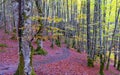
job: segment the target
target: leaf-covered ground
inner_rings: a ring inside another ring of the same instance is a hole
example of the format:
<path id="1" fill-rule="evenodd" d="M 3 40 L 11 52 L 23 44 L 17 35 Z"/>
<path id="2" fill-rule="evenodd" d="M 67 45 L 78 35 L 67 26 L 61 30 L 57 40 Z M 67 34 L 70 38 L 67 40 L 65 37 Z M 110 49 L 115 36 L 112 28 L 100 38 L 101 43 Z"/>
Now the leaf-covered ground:
<path id="1" fill-rule="evenodd" d="M 52 44 L 48 41 L 45 41 L 44 44 L 44 49 L 47 50 L 48 54 L 46 56 L 36 55 L 33 56 L 33 62 L 34 68 L 37 74 L 38 75 L 99 75 L 99 63 L 97 62 L 95 62 L 95 66 L 96 67 L 92 68 L 87 67 L 87 57 L 86 53 L 79 53 L 77 52 L 73 49 L 66 49 L 65 45 L 63 44 L 62 43 L 62 47 L 59 47 L 55 46 L 54 49 L 50 48 L 50 44 Z M 11 40 L 10 38 L 12 37 L 11 34 L 5 34 L 3 30 L 0 30 L 0 44 L 5 44 L 8 46 L 4 47 L 0 47 L 0 75 L 13 75 L 17 68 L 18 62 L 18 42 L 15 40 Z M 105 72 L 105 75 L 120 75 L 120 72 L 115 69 L 111 63 L 110 68 L 107 72 L 107 70 L 103 71 Z M 34 42 L 33 44 L 36 49 L 36 46 Z"/>

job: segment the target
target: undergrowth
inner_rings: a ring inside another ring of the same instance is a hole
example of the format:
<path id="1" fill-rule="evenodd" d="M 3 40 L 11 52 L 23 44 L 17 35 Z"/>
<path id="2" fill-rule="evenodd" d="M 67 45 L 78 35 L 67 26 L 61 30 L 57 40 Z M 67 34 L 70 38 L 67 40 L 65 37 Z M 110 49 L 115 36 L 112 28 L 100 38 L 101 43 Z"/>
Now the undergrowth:
<path id="1" fill-rule="evenodd" d="M 5 44 L 0 44 L 0 47 L 7 47 L 7 45 Z"/>

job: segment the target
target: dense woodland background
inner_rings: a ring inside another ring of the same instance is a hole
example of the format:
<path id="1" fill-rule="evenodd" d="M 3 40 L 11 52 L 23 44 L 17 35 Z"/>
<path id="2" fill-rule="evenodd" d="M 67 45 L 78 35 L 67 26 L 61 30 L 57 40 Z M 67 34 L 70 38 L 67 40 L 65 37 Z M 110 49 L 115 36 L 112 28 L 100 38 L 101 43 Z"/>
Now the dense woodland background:
<path id="1" fill-rule="evenodd" d="M 97 61 L 100 65 L 99 72 L 100 75 L 104 75 L 104 70 L 108 70 L 112 60 L 113 62 L 114 69 L 116 69 L 120 71 L 120 23 L 120 0 L 0 0 L 0 26 L 1 30 L 4 30 L 6 34 L 10 34 L 12 35 L 11 39 L 16 40 L 18 41 L 19 45 L 19 63 L 18 68 L 15 74 L 13 75 L 35 75 L 35 73 L 32 64 L 32 56 L 33 54 L 38 55 L 38 54 L 42 55 L 46 55 L 48 52 L 43 48 L 44 43 L 42 42 L 49 40 L 50 42 L 50 46 L 53 50 L 55 45 L 59 46 L 57 47 L 62 47 L 62 44 L 66 44 L 66 49 L 70 49 L 73 48 L 78 52 L 81 54 L 86 51 L 87 57 L 87 63 L 86 65 L 90 67 L 94 67 L 94 63 Z M 32 42 L 36 42 L 37 46 L 36 51 L 33 46 Z"/>

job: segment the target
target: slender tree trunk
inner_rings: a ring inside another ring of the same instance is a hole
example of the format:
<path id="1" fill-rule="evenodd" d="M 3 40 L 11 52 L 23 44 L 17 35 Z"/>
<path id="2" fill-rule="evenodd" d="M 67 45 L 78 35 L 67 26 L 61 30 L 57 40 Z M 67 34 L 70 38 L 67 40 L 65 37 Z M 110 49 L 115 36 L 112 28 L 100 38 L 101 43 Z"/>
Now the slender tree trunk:
<path id="1" fill-rule="evenodd" d="M 104 75 L 104 71 L 103 73 L 104 67 L 104 60 L 103 56 L 104 58 L 103 51 L 103 36 L 102 38 L 103 31 L 102 26 L 101 22 L 102 24 L 101 15 L 101 0 L 98 0 L 98 4 L 99 8 L 98 10 L 99 14 L 99 33 L 100 45 L 100 72 L 99 70 L 100 74 L 100 75 Z"/>
<path id="2" fill-rule="evenodd" d="M 5 6 L 6 3 L 4 1 L 3 5 L 3 9 L 4 15 L 4 22 L 5 32 L 7 32 L 7 30 L 6 27 L 7 29 L 6 22 L 6 4 Z"/>
<path id="3" fill-rule="evenodd" d="M 117 27 L 118 23 L 119 14 L 120 12 L 120 8 L 119 8 L 115 21 L 115 26 L 112 37 L 112 41 L 110 46 L 109 49 L 109 53 L 107 63 L 106 69 L 108 70 L 109 69 L 110 59 L 111 54 L 111 50 L 113 46 L 113 43 L 116 32 Z"/>
<path id="4" fill-rule="evenodd" d="M 18 31 L 18 20 L 19 18 L 18 13 L 19 15 L 18 8 L 18 2 L 16 0 L 12 0 L 12 4 L 13 12 L 13 19 L 14 27 L 14 31 L 15 29 L 17 33 Z M 17 34 L 18 36 L 18 33 Z"/>
<path id="5" fill-rule="evenodd" d="M 96 48 L 97 38 L 97 25 L 98 17 L 98 13 L 96 13 L 98 10 L 98 2 L 99 1 L 95 0 L 94 13 L 94 18 L 93 23 L 94 21 L 95 25 L 93 25 L 93 41 L 94 39 L 93 44 L 93 59 L 95 59 L 96 52 L 97 52 Z"/>
<path id="6" fill-rule="evenodd" d="M 115 68 L 117 64 L 117 60 L 118 52 L 117 54 L 118 48 L 116 48 L 117 44 L 116 45 L 114 48 L 115 49 L 114 52 L 115 50 L 114 55 L 114 66 Z M 118 40 L 118 39 L 117 38 L 117 40 Z"/>
<path id="7" fill-rule="evenodd" d="M 35 2 L 38 12 L 38 16 L 40 17 L 44 16 L 43 15 L 41 7 L 41 3 L 40 5 L 41 1 L 37 0 L 35 0 Z M 43 25 L 42 20 L 38 20 L 38 21 L 40 25 L 39 24 L 39 29 L 37 33 L 39 37 L 40 35 L 42 38 L 43 29 Z M 36 40 L 38 41 L 38 46 L 39 48 L 43 48 L 43 40 L 41 39 Z M 37 35 L 36 34 L 36 36 L 37 36 Z"/>
<path id="8" fill-rule="evenodd" d="M 103 49 L 104 47 L 103 51 L 104 57 L 104 62 L 106 62 L 106 51 L 107 53 L 106 46 L 107 43 L 106 36 L 103 36 L 103 47 L 104 45 Z M 103 17 L 103 21 L 105 25 L 106 23 L 106 19 L 105 21 L 106 17 L 106 1 L 104 0 L 103 4 L 104 2 L 104 8 Z M 106 32 L 105 28 L 106 30 L 106 27 L 104 27 L 103 32 L 104 35 L 107 35 Z"/>
<path id="9" fill-rule="evenodd" d="M 118 57 L 117 67 L 117 71 L 118 69 L 120 72 L 120 36 L 119 38 L 119 46 Z"/>
<path id="10" fill-rule="evenodd" d="M 87 47 L 88 59 L 88 65 L 89 67 L 93 67 L 94 66 L 93 61 L 91 54 L 92 54 L 91 51 L 91 37 L 90 28 L 91 30 L 90 25 L 90 0 L 87 0 Z"/>

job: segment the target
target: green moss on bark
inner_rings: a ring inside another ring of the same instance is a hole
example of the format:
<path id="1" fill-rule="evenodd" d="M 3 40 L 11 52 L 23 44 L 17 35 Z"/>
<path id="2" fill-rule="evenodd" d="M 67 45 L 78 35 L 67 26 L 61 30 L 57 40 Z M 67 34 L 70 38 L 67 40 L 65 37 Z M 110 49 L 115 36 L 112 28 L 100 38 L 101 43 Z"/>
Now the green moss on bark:
<path id="1" fill-rule="evenodd" d="M 24 58 L 22 53 L 20 53 L 20 57 L 19 62 L 20 60 L 17 70 L 14 75 L 25 75 L 24 69 L 25 63 L 24 62 Z M 33 46 L 30 45 L 31 49 L 30 62 L 30 64 L 32 68 L 31 75 L 36 75 L 36 74 L 33 68 L 32 63 L 32 57 L 34 53 L 34 49 Z"/>
<path id="2" fill-rule="evenodd" d="M 88 67 L 94 67 L 94 63 L 93 59 L 88 57 L 87 61 L 88 63 L 87 62 Z"/>
<path id="3" fill-rule="evenodd" d="M 36 75 L 36 74 L 33 68 L 32 67 L 31 75 Z"/>
<path id="4" fill-rule="evenodd" d="M 120 72 L 120 60 L 118 60 L 117 70 L 119 70 Z"/>
<path id="5" fill-rule="evenodd" d="M 30 64 L 32 68 L 31 75 L 36 75 L 36 74 L 33 67 L 32 62 L 32 58 L 34 53 L 34 49 L 32 45 L 30 45 L 31 47 L 31 53 L 30 60 Z"/>
<path id="6" fill-rule="evenodd" d="M 104 70 L 103 72 L 104 68 L 104 62 L 101 62 L 100 65 L 100 72 L 99 70 L 100 75 L 104 75 Z"/>
<path id="7" fill-rule="evenodd" d="M 55 42 L 55 44 L 59 47 L 61 47 L 60 39 L 59 41 L 58 38 Z"/>
<path id="8" fill-rule="evenodd" d="M 20 60 L 17 70 L 14 75 L 25 75 L 24 68 L 24 58 L 22 53 L 20 53 L 20 57 L 19 62 Z"/>

